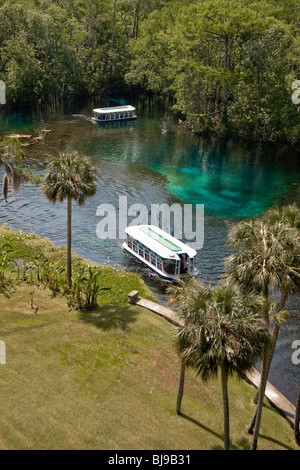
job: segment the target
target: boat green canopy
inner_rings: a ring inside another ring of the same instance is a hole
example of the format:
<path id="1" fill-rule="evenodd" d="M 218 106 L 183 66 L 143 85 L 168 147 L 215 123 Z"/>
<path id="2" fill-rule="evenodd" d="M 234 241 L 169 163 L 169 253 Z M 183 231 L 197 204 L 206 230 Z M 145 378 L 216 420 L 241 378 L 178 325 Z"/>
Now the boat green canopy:
<path id="1" fill-rule="evenodd" d="M 142 231 L 152 238 L 160 243 L 167 248 L 175 252 L 181 252 L 182 250 L 183 249 L 168 239 L 164 236 L 160 234 L 155 230 L 147 226 L 141 226 L 140 229 Z"/>

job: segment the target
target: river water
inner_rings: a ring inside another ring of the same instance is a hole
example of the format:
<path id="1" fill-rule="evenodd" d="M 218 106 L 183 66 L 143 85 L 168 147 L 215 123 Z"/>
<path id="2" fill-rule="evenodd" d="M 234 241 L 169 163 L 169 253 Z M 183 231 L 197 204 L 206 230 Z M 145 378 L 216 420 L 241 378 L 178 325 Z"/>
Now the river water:
<path id="1" fill-rule="evenodd" d="M 97 237 L 96 228 L 101 219 L 97 212 L 98 205 L 109 204 L 115 209 L 117 227 L 120 207 L 120 196 L 126 197 L 128 209 L 134 204 L 143 204 L 150 213 L 151 204 L 193 204 L 204 204 L 204 244 L 198 253 L 197 266 L 201 280 L 215 284 L 223 272 L 223 258 L 229 254 L 226 244 L 227 230 L 231 224 L 244 218 L 258 216 L 274 204 L 281 205 L 296 201 L 300 206 L 300 155 L 296 150 L 282 146 L 268 146 L 260 144 L 244 144 L 211 138 L 206 140 L 186 130 L 171 117 L 160 102 L 141 101 L 136 102 L 138 120 L 111 124 L 94 124 L 91 119 L 93 103 L 40 113 L 29 113 L 9 114 L 2 111 L 0 115 L 0 135 L 27 135 L 21 138 L 28 158 L 28 166 L 36 173 L 43 174 L 50 156 L 62 151 L 77 151 L 92 158 L 94 163 L 100 170 L 96 196 L 88 200 L 84 206 L 73 205 L 73 221 L 72 248 L 78 254 L 93 261 L 140 273 L 161 302 L 165 302 L 165 289 L 156 277 L 122 251 L 120 240 L 102 240 Z M 25 184 L 20 190 L 17 200 L 11 199 L 8 205 L 0 198 L 0 222 L 8 224 L 11 228 L 35 233 L 49 238 L 57 245 L 66 245 L 66 205 L 62 203 L 50 204 L 39 189 Z M 295 403 L 300 383 L 300 365 L 292 364 L 292 343 L 300 339 L 299 298 L 289 298 L 287 306 L 291 311 L 291 319 L 282 327 L 269 379 L 291 402 Z M 94 103 L 94 107 L 125 104 L 123 100 Z M 128 224 L 134 217 L 128 216 Z"/>

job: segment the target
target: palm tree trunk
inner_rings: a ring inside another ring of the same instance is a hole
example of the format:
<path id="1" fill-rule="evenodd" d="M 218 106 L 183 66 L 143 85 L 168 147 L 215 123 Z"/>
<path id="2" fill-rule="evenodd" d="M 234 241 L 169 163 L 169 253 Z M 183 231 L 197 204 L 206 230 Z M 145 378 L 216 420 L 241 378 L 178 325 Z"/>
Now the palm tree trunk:
<path id="1" fill-rule="evenodd" d="M 279 322 L 274 321 L 274 325 L 272 335 L 271 348 L 268 367 L 268 374 L 269 372 L 274 353 L 278 337 L 280 326 Z M 281 293 L 281 297 L 278 305 L 276 313 L 280 313 L 284 308 L 288 294 L 288 290 L 284 289 Z"/>
<path id="2" fill-rule="evenodd" d="M 67 284 L 68 288 L 70 288 L 72 283 L 72 277 L 71 258 L 71 247 L 72 227 L 71 223 L 72 215 L 72 200 L 71 196 L 68 196 L 67 201 Z"/>
<path id="3" fill-rule="evenodd" d="M 264 345 L 262 362 L 260 383 L 259 387 L 258 400 L 257 406 L 255 412 L 247 432 L 251 435 L 253 431 L 253 438 L 251 448 L 251 450 L 256 450 L 262 414 L 263 404 L 268 377 L 270 355 L 271 351 L 271 347 L 269 343 Z M 268 297 L 268 291 L 266 290 L 263 295 L 265 304 L 264 309 L 264 315 L 267 327 L 269 328 L 269 320 Z"/>
<path id="4" fill-rule="evenodd" d="M 222 387 L 223 397 L 224 419 L 224 450 L 230 450 L 230 444 L 229 423 L 229 410 L 228 389 L 228 374 L 225 366 L 221 366 L 221 377 Z"/>
<path id="5" fill-rule="evenodd" d="M 184 389 L 185 371 L 185 367 L 186 365 L 184 359 L 182 359 L 181 362 L 180 374 L 178 390 L 177 397 L 176 411 L 177 415 L 180 415 L 181 413 L 181 406 L 183 395 Z"/>
<path id="6" fill-rule="evenodd" d="M 271 344 L 271 348 L 269 358 L 268 369 L 266 373 L 269 377 L 269 373 L 274 353 L 274 352 L 277 342 L 280 327 L 279 323 L 275 321 L 274 324 L 272 335 Z M 277 308 L 276 313 L 278 313 L 283 310 L 288 295 L 288 291 L 284 289 L 281 293 L 281 297 Z M 257 403 L 258 399 L 259 388 L 254 398 L 254 403 Z M 254 423 L 255 425 L 255 420 Z"/>
<path id="7" fill-rule="evenodd" d="M 258 403 L 255 412 L 256 417 L 255 418 L 255 423 L 251 448 L 251 450 L 256 450 L 262 414 L 263 404 L 267 382 L 268 376 L 268 366 L 271 348 L 269 344 L 264 345 L 264 352 L 262 365 L 261 380 L 259 388 Z M 249 428 L 248 431 L 251 435 L 251 431 Z"/>
<path id="8" fill-rule="evenodd" d="M 295 416 L 294 431 L 295 438 L 297 445 L 299 445 L 300 447 L 300 428 L 299 430 L 300 422 L 300 387 L 299 389 L 298 400 L 297 400 Z"/>

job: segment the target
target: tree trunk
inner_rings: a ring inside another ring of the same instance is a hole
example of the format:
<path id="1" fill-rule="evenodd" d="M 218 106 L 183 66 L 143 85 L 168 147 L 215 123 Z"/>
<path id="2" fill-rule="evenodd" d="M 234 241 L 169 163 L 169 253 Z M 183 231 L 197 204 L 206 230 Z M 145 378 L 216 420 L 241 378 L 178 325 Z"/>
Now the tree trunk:
<path id="1" fill-rule="evenodd" d="M 274 353 L 278 337 L 280 327 L 279 323 L 275 321 L 274 324 L 272 335 L 271 349 L 270 354 L 268 368 L 268 374 L 270 368 Z M 281 296 L 277 309 L 277 314 L 281 312 L 284 308 L 288 295 L 288 291 L 286 289 L 282 291 L 281 292 Z"/>
<path id="2" fill-rule="evenodd" d="M 263 354 L 260 383 L 259 388 L 258 401 L 257 406 L 255 412 L 247 432 L 251 435 L 253 431 L 253 438 L 251 448 L 251 450 L 256 450 L 262 414 L 263 404 L 267 382 L 268 379 L 269 361 L 271 349 L 271 345 L 268 343 L 264 345 Z M 268 298 L 268 291 L 266 290 L 263 295 L 265 304 L 264 309 L 264 315 L 267 327 L 269 328 L 269 321 Z M 253 430 L 253 425 L 254 427 L 254 433 Z"/>
<path id="3" fill-rule="evenodd" d="M 68 288 L 71 288 L 72 280 L 71 255 L 71 246 L 72 228 L 71 224 L 72 214 L 72 200 L 71 196 L 68 196 L 67 203 L 67 284 Z"/>
<path id="4" fill-rule="evenodd" d="M 256 450 L 262 414 L 263 404 L 267 382 L 268 376 L 268 366 L 270 354 L 271 349 L 270 344 L 266 344 L 264 347 L 263 361 L 262 366 L 260 386 L 259 385 L 258 403 L 255 412 L 256 416 L 251 450 Z M 251 434 L 251 430 L 249 428 L 248 432 Z"/>
<path id="5" fill-rule="evenodd" d="M 229 410 L 228 389 L 228 376 L 226 368 L 223 365 L 221 368 L 221 373 L 222 389 L 223 397 L 224 419 L 224 450 L 230 450 L 230 445 L 229 424 Z"/>
<path id="6" fill-rule="evenodd" d="M 180 415 L 181 413 L 181 406 L 183 395 L 184 390 L 185 370 L 185 362 L 182 358 L 181 363 L 180 374 L 178 390 L 177 397 L 176 411 L 177 415 Z"/>
<path id="7" fill-rule="evenodd" d="M 110 77 L 112 80 L 113 70 L 113 56 L 114 46 L 114 42 L 115 36 L 114 38 L 115 32 L 115 24 L 116 10 L 116 6 L 117 0 L 114 0 L 113 20 L 112 30 L 111 45 L 111 49 L 110 68 Z"/>
<path id="8" fill-rule="evenodd" d="M 267 108 L 268 94 L 268 69 L 266 72 L 266 89 L 265 102 L 265 106 L 264 110 L 265 112 L 264 122 L 263 131 L 263 140 L 265 140 L 266 130 L 266 112 Z"/>
<path id="9" fill-rule="evenodd" d="M 277 323 L 275 320 L 272 334 L 271 347 L 269 358 L 268 369 L 266 373 L 269 377 L 269 373 L 274 353 L 274 352 L 277 342 L 280 326 L 278 322 Z M 281 293 L 281 297 L 278 305 L 276 313 L 278 313 L 283 310 L 288 295 L 288 291 L 284 289 Z M 257 403 L 258 399 L 259 388 L 254 398 L 254 403 Z"/>
<path id="10" fill-rule="evenodd" d="M 298 400 L 297 400 L 295 416 L 294 431 L 295 439 L 298 446 L 300 446 L 300 431 L 299 427 L 300 425 L 300 387 L 299 389 Z"/>
<path id="11" fill-rule="evenodd" d="M 227 81 L 226 83 L 227 78 L 227 76 L 223 82 L 223 96 L 222 100 L 223 102 L 222 123 L 222 131 L 223 135 L 226 135 L 227 129 L 227 122 L 228 118 L 227 114 L 228 106 L 228 98 Z M 228 68 L 228 50 L 229 44 L 227 35 L 225 35 L 224 38 L 224 69 L 227 70 Z"/>

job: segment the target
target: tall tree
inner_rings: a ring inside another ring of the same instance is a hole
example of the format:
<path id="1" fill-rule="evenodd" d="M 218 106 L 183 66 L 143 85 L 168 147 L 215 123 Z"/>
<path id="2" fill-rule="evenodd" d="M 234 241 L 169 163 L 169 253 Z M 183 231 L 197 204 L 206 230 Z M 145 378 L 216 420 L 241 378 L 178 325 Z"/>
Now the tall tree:
<path id="1" fill-rule="evenodd" d="M 96 186 L 97 170 L 89 159 L 81 156 L 76 152 L 70 153 L 62 153 L 48 164 L 48 168 L 42 188 L 47 198 L 53 203 L 57 201 L 62 202 L 67 199 L 67 277 L 66 281 L 69 288 L 71 287 L 72 281 L 71 252 L 72 222 L 72 200 L 75 200 L 79 205 L 83 205 L 88 197 L 92 197 L 96 192 Z"/>
<path id="2" fill-rule="evenodd" d="M 263 217 L 267 225 L 271 227 L 279 223 L 288 230 L 291 228 L 295 234 L 295 239 L 293 243 L 285 244 L 282 248 L 282 252 L 281 256 L 282 260 L 281 271 L 278 270 L 278 275 L 280 278 L 277 283 L 277 286 L 280 291 L 280 298 L 273 313 L 274 324 L 272 334 L 272 345 L 269 359 L 268 372 L 269 372 L 277 341 L 281 324 L 289 317 L 288 312 L 284 311 L 285 305 L 289 295 L 293 293 L 299 293 L 300 287 L 300 211 L 296 204 L 292 204 L 284 207 L 277 207 L 266 212 Z"/>
<path id="3" fill-rule="evenodd" d="M 266 322 L 270 328 L 269 308 L 271 287 L 281 292 L 281 297 L 277 307 L 273 308 L 271 312 L 277 314 L 274 333 L 278 327 L 288 293 L 296 290 L 299 282 L 300 271 L 299 234 L 298 229 L 274 220 L 274 224 L 266 219 L 242 222 L 234 226 L 230 231 L 228 237 L 228 243 L 236 252 L 225 260 L 226 270 L 226 278 L 237 283 L 245 290 L 251 288 L 256 292 L 260 292 L 264 302 L 263 312 Z M 254 414 L 249 427 L 249 432 L 254 431 L 252 445 L 252 450 L 256 449 L 262 413 L 263 402 L 269 373 L 270 363 L 275 345 L 276 337 L 273 335 L 273 345 L 265 344 L 263 357 L 257 407 Z"/>
<path id="4" fill-rule="evenodd" d="M 296 26 L 297 22 L 292 20 L 293 15 L 283 5 L 264 1 L 253 3 L 241 0 L 196 0 L 192 2 L 175 2 L 159 11 L 154 11 L 140 23 L 138 40 L 130 41 L 131 67 L 125 78 L 132 84 L 138 83 L 157 93 L 172 95 L 175 110 L 185 119 L 186 124 L 196 132 L 214 132 L 220 135 L 229 134 L 237 134 L 254 139 L 269 140 L 273 141 L 285 139 L 295 141 L 299 136 L 299 116 L 292 107 L 290 97 L 291 69 L 293 77 L 297 79 L 299 40 Z"/>
<path id="5" fill-rule="evenodd" d="M 262 344 L 270 339 L 265 324 L 257 313 L 261 306 L 260 298 L 252 293 L 244 294 L 234 285 L 218 285 L 212 288 L 200 283 L 193 283 L 184 292 L 180 291 L 180 299 L 178 309 L 178 314 L 184 325 L 178 329 L 176 336 L 177 351 L 186 365 L 194 368 L 204 381 L 215 375 L 220 371 L 223 397 L 224 421 L 224 449 L 229 451 L 230 445 L 229 420 L 228 377 L 235 373 L 240 376 L 253 367 L 262 350 Z"/>

